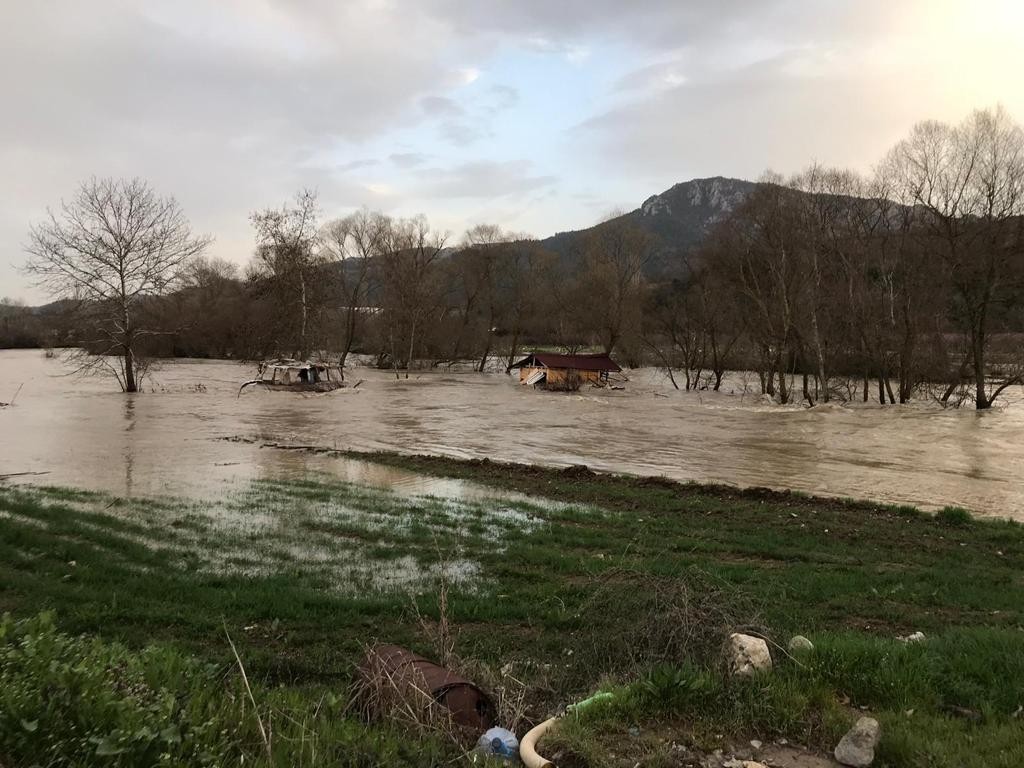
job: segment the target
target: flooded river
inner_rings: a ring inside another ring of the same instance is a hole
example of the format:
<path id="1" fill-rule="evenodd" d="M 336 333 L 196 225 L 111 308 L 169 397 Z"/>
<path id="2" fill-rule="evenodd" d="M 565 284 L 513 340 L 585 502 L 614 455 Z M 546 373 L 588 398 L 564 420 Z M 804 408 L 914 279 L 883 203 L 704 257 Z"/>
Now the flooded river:
<path id="1" fill-rule="evenodd" d="M 368 450 L 382 449 L 557 465 L 584 463 L 596 469 L 743 485 L 761 485 L 935 508 L 954 503 L 981 513 L 1024 519 L 1024 405 L 1016 392 L 1014 404 L 988 413 L 930 407 L 832 407 L 811 409 L 765 405 L 758 396 L 743 394 L 740 380 L 728 383 L 725 393 L 678 393 L 655 371 L 632 372 L 625 391 L 590 390 L 568 395 L 535 391 L 502 374 L 425 372 L 397 381 L 391 374 L 366 368 L 353 369 L 348 378 L 365 382 L 357 389 L 316 396 L 248 390 L 236 398 L 239 384 L 252 376 L 251 368 L 224 361 L 171 361 L 147 378 L 144 395 L 124 396 L 110 379 L 70 377 L 61 361 L 33 351 L 0 351 L 0 401 L 10 401 L 21 385 L 13 405 L 0 409 L 0 475 L 16 475 L 12 480 L 79 486 L 130 495 L 159 494 L 216 495 L 230 485 L 253 478 L 297 477 L 312 471 L 328 472 L 350 480 L 417 493 L 463 496 L 475 493 L 472 484 L 432 479 L 367 463 L 258 447 L 270 442 Z"/>

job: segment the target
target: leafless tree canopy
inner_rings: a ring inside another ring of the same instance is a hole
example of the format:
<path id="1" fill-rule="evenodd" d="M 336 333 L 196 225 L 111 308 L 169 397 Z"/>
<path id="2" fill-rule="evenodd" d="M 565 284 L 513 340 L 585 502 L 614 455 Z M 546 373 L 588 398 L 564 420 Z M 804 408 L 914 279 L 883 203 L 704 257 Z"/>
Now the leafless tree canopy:
<path id="1" fill-rule="evenodd" d="M 161 331 L 145 323 L 144 300 L 163 295 L 177 278 L 181 267 L 204 251 L 211 239 L 195 235 L 175 199 L 159 197 L 142 179 L 91 179 L 82 184 L 70 201 L 63 201 L 58 211 L 49 210 L 47 220 L 31 227 L 27 249 L 30 257 L 25 268 L 58 299 L 72 300 L 88 316 L 86 335 L 78 340 L 114 371 L 124 391 L 136 392 L 146 364 L 138 346 L 145 338 Z"/>
<path id="2" fill-rule="evenodd" d="M 337 298 L 342 318 L 340 340 L 339 365 L 343 368 L 365 322 L 370 306 L 369 296 L 372 289 L 370 264 L 382 255 L 387 244 L 390 221 L 384 215 L 363 209 L 340 219 L 335 219 L 324 226 L 320 236 L 324 258 L 336 266 Z"/>
<path id="3" fill-rule="evenodd" d="M 1021 268 L 1024 206 L 1024 131 L 1002 108 L 975 112 L 958 127 L 929 121 L 916 126 L 909 138 L 897 144 L 886 160 L 885 168 L 895 181 L 893 188 L 902 204 L 916 209 L 920 242 L 937 260 L 951 289 L 953 305 L 952 319 L 970 345 L 963 370 L 973 383 L 976 408 L 986 409 L 1006 387 L 1021 380 L 1019 372 L 995 382 L 988 381 L 992 318 L 999 307 L 1018 295 L 1024 284 Z"/>
<path id="4" fill-rule="evenodd" d="M 921 122 L 867 175 L 815 164 L 787 178 L 768 171 L 757 184 L 726 192 L 712 219 L 700 219 L 699 239 L 687 245 L 640 212 L 614 216 L 584 233 L 563 233 L 545 244 L 487 223 L 474 226 L 455 242 L 422 217 L 396 218 L 363 209 L 322 223 L 316 194 L 305 190 L 282 208 L 254 212 L 255 254 L 243 282 L 229 264 L 197 257 L 208 241 L 192 236 L 174 201 L 160 200 L 140 182 L 91 181 L 56 215 L 31 231 L 31 270 L 56 293 L 98 312 L 81 344 L 129 363 L 119 377 L 129 390 L 142 370 L 136 341 L 148 335 L 147 349 L 167 354 L 263 357 L 270 355 L 337 355 L 341 365 L 358 352 L 401 375 L 412 368 L 464 362 L 483 372 L 500 360 L 506 370 L 528 346 L 555 346 L 567 352 L 604 349 L 626 365 L 656 364 L 682 389 L 719 389 L 727 369 L 754 371 L 763 394 L 785 403 L 858 399 L 889 405 L 921 398 L 988 409 L 1007 388 L 1024 380 L 1024 131 L 1000 108 L 975 112 L 960 124 Z M 0 315 L 0 342 L 75 336 L 12 306 Z M 691 223 L 684 208 L 678 221 L 684 236 Z M 178 274 L 181 289 L 159 299 Z M 175 328 L 175 333 L 153 341 L 158 329 Z"/>
<path id="5" fill-rule="evenodd" d="M 255 233 L 256 249 L 250 272 L 250 280 L 266 290 L 272 301 L 273 341 L 274 353 L 305 358 L 320 340 L 313 333 L 323 325 L 322 314 L 327 302 L 326 286 L 320 278 L 324 261 L 320 251 L 319 208 L 316 192 L 304 190 L 295 195 L 294 204 L 252 213 L 251 220 Z"/>
<path id="6" fill-rule="evenodd" d="M 440 323 L 445 313 L 442 298 L 442 288 L 438 267 L 446 242 L 446 235 L 432 230 L 426 217 L 420 216 L 408 219 L 390 220 L 384 231 L 382 253 L 377 261 L 378 279 L 381 291 L 380 310 L 384 346 L 382 351 L 395 370 L 408 369 L 416 359 L 428 330 Z"/>

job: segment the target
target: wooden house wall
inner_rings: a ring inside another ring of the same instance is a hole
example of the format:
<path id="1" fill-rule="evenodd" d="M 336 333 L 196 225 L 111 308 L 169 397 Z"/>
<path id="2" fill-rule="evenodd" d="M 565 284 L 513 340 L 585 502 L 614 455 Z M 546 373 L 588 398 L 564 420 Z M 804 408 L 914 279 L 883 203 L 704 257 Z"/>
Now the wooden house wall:
<path id="1" fill-rule="evenodd" d="M 600 383 L 602 376 L 602 372 L 594 370 L 583 370 L 559 368 L 525 367 L 520 369 L 520 382 L 524 383 L 538 370 L 544 370 L 546 374 L 546 379 L 547 383 L 557 386 L 563 384 L 569 376 L 575 374 L 582 383 Z"/>

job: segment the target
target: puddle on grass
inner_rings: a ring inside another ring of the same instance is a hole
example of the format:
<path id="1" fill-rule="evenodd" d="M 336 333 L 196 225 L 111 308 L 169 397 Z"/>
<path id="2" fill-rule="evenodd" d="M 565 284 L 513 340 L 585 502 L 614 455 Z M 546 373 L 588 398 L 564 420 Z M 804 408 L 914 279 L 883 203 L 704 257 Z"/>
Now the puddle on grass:
<path id="1" fill-rule="evenodd" d="M 104 493 L 68 493 L 65 489 L 27 486 L 0 489 L 0 517 L 18 525 L 38 525 L 30 505 L 4 504 L 5 500 L 29 499 L 44 509 L 44 516 L 61 507 L 82 514 L 65 525 L 47 525 L 54 536 L 88 540 L 107 552 L 111 560 L 140 571 L 150 570 L 153 564 L 137 559 L 137 545 L 164 556 L 172 567 L 196 573 L 253 577 L 286 576 L 320 589 L 346 594 L 381 592 L 416 592 L 433 587 L 440 576 L 468 591 L 479 588 L 484 578 L 481 557 L 504 551 L 510 541 L 529 534 L 543 524 L 546 507 L 524 497 L 498 497 L 491 491 L 477 486 L 456 499 L 450 487 L 407 472 L 373 473 L 375 465 L 345 460 L 354 479 L 350 483 L 331 476 L 318 479 L 254 481 L 217 499 L 117 498 Z M 446 491 L 447 496 L 427 495 L 413 491 Z M 385 486 L 387 477 L 404 482 Z M 374 485 L 363 472 L 374 474 Z M 16 515 L 3 508 L 21 510 Z"/>
<path id="2" fill-rule="evenodd" d="M 385 489 L 404 496 L 428 496 L 465 501 L 492 499 L 496 498 L 543 504 L 548 503 L 543 499 L 531 497 L 524 494 L 500 489 L 471 481 L 427 475 L 395 467 L 348 457 L 267 448 L 263 450 L 285 455 L 274 458 L 278 468 L 277 476 L 284 479 L 304 479 L 315 473 L 338 480 L 379 489 Z"/>

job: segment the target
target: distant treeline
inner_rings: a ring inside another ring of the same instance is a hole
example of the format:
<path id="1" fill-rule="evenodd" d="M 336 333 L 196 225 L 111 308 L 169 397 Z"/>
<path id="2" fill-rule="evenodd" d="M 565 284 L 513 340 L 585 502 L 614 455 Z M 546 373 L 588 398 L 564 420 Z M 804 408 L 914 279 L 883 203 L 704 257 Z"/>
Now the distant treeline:
<path id="1" fill-rule="evenodd" d="M 5 297 L 0 297 L 0 349 L 16 349 L 39 348 L 51 345 L 58 334 L 61 323 L 61 309 L 52 305 L 41 307 L 29 307 L 24 302 Z"/>
<path id="2" fill-rule="evenodd" d="M 396 372 L 469 360 L 480 370 L 511 363 L 530 346 L 611 351 L 626 366 L 653 364 L 664 368 L 678 387 L 717 389 L 729 368 L 756 371 L 762 391 L 784 402 L 875 398 L 886 405 L 925 395 L 947 403 L 988 408 L 1000 393 L 1024 378 L 1024 138 L 1020 127 L 1001 110 L 976 112 L 960 126 L 922 122 L 887 155 L 870 177 L 814 166 L 788 180 L 768 173 L 745 200 L 714 226 L 697 248 L 681 252 L 621 216 L 573 238 L 565 253 L 555 255 L 533 240 L 486 225 L 474 227 L 456 244 L 432 229 L 425 218 L 397 219 L 365 210 L 323 223 L 315 194 L 304 191 L 283 208 L 254 212 L 255 254 L 246 269 L 203 256 L 183 262 L 161 291 L 150 291 L 132 304 L 133 344 L 133 355 L 245 358 L 326 356 L 344 364 L 350 353 L 362 353 Z M 118 324 L 117 312 L 76 317 L 76 310 L 96 304 L 68 302 L 45 311 L 8 306 L 0 313 L 0 346 L 84 344 L 97 337 L 96 324 Z M 671 252 L 676 267 L 652 280 L 646 267 L 655 257 L 661 264 Z"/>

